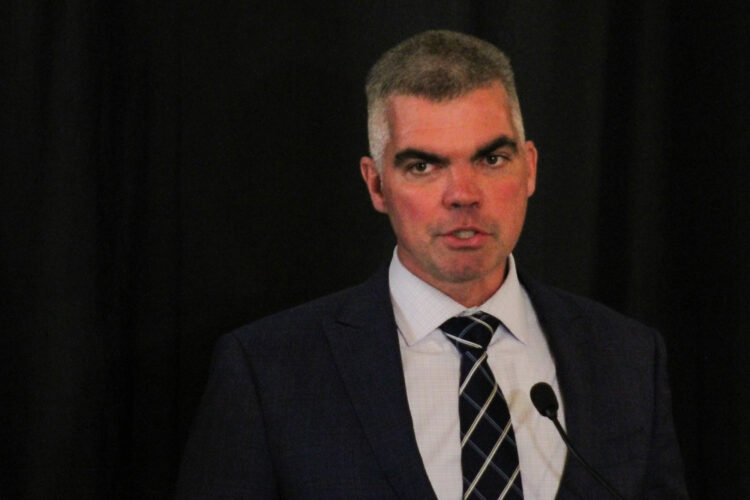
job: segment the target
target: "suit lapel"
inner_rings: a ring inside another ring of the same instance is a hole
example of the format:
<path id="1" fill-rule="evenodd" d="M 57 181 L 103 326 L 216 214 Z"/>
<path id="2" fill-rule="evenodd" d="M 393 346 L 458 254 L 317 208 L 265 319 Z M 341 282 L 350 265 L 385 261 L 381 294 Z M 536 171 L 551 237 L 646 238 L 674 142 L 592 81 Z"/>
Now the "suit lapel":
<path id="1" fill-rule="evenodd" d="M 552 290 L 537 283 L 519 270 L 519 276 L 529 295 L 546 337 L 554 360 L 563 404 L 566 430 L 573 444 L 584 457 L 589 457 L 596 443 L 593 443 L 591 430 L 597 425 L 593 420 L 592 407 L 594 384 L 593 362 L 585 354 L 590 351 L 585 347 L 590 338 L 589 326 L 576 306 Z M 592 480 L 580 464 L 568 453 L 557 498 L 583 498 Z"/>
<path id="2" fill-rule="evenodd" d="M 383 268 L 367 282 L 355 289 L 342 306 L 337 321 L 326 330 L 327 335 L 334 358 L 364 431 L 383 471 L 400 498 L 407 499 L 426 499 L 435 497 L 418 450 L 406 393 L 401 359 L 387 280 L 387 269 Z"/>

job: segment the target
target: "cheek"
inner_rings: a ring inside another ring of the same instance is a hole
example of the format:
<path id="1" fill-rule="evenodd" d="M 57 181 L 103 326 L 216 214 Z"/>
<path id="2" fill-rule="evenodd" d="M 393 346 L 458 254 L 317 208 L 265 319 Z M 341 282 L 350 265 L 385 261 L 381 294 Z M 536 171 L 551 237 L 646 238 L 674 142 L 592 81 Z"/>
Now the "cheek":
<path id="1" fill-rule="evenodd" d="M 388 193 L 388 211 L 394 227 L 399 228 L 413 228 L 428 225 L 431 217 L 435 214 L 429 201 L 430 197 L 420 192 L 400 191 Z"/>
<path id="2" fill-rule="evenodd" d="M 525 181 L 518 181 L 501 183 L 494 188 L 493 195 L 495 210 L 496 214 L 502 217 L 521 217 L 525 214 L 528 196 L 527 186 Z"/>
<path id="3" fill-rule="evenodd" d="M 510 205 L 518 202 L 518 200 L 526 198 L 526 187 L 525 182 L 523 183 L 515 180 L 511 182 L 504 182 L 500 183 L 495 187 L 493 195 L 497 200 Z"/>

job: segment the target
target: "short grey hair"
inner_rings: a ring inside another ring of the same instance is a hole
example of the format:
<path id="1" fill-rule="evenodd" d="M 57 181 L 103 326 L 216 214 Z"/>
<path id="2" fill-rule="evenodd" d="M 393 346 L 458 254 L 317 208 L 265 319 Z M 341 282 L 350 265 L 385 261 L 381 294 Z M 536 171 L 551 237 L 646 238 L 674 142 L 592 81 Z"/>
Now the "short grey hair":
<path id="1" fill-rule="evenodd" d="M 509 58 L 493 44 L 465 34 L 444 30 L 431 30 L 412 36 L 384 53 L 369 71 L 366 82 L 368 121 L 368 133 L 370 153 L 378 169 L 382 171 L 384 151 L 390 135 L 386 116 L 386 100 L 393 95 L 421 96 L 436 101 L 450 100 L 500 81 L 510 100 L 512 122 L 521 142 L 524 142 L 524 127 L 512 69 Z"/>

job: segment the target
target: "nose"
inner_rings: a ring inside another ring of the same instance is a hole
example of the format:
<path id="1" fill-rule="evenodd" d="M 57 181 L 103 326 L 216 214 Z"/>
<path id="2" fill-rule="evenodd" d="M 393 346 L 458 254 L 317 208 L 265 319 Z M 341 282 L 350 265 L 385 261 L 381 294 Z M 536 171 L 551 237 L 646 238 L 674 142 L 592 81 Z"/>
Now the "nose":
<path id="1" fill-rule="evenodd" d="M 445 207 L 449 209 L 466 208 L 475 208 L 480 206 L 482 192 L 480 184 L 481 180 L 479 175 L 471 164 L 454 164 L 447 169 L 446 182 L 443 197 L 443 203 Z"/>

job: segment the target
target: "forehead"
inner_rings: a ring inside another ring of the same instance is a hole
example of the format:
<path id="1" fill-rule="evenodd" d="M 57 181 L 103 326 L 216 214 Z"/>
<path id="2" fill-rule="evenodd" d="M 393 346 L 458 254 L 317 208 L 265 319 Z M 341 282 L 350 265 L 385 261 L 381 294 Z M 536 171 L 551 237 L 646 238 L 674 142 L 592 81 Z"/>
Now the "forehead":
<path id="1" fill-rule="evenodd" d="M 517 140 L 516 133 L 512 124 L 510 102 L 507 94 L 501 84 L 494 84 L 490 86 L 477 89 L 454 99 L 435 101 L 421 96 L 393 95 L 386 102 L 386 117 L 390 134 L 389 148 L 419 147 L 437 151 L 450 147 L 463 148 L 472 148 L 503 135 Z"/>

